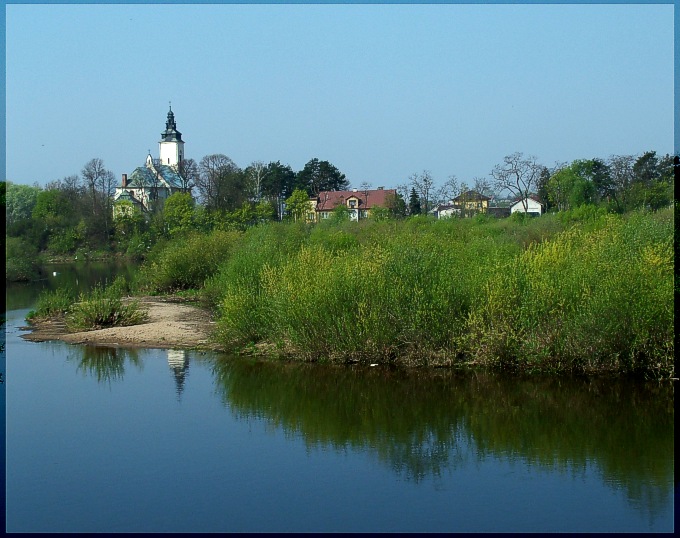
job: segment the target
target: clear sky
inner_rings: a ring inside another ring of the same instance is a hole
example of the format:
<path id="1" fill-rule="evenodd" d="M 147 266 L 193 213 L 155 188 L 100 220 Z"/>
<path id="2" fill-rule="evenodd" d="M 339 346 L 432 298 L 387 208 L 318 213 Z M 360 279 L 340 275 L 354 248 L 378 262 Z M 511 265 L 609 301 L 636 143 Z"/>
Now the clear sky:
<path id="1" fill-rule="evenodd" d="M 616 154 L 674 153 L 674 5 L 384 5 L 174 5 L 10 5 L 6 7 L 6 178 L 17 183 L 40 184 L 79 172 L 87 161 L 98 156 L 117 177 L 143 164 L 148 150 L 157 158 L 160 133 L 164 129 L 169 100 L 184 140 L 186 157 L 199 161 L 205 155 L 222 152 L 243 168 L 255 160 L 282 162 L 299 171 L 312 157 L 330 161 L 342 171 L 355 188 L 363 182 L 388 188 L 407 182 L 409 175 L 428 169 L 439 184 L 452 174 L 471 184 L 474 177 L 485 177 L 506 155 L 518 151 L 535 156 L 545 165 Z"/>

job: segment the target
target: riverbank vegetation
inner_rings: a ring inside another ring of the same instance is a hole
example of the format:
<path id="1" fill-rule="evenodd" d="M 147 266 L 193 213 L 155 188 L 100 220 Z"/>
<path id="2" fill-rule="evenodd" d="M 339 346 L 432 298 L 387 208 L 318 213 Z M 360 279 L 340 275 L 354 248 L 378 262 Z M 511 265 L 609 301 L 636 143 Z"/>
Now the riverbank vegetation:
<path id="1" fill-rule="evenodd" d="M 77 294 L 68 288 L 58 288 L 52 291 L 45 291 L 39 296 L 35 310 L 29 312 L 27 319 L 33 323 L 50 318 L 62 318 L 68 331 L 79 331 L 99 329 L 118 326 L 127 326 L 143 323 L 147 318 L 146 310 L 142 309 L 138 300 L 124 300 L 123 296 L 128 289 L 127 284 L 124 279 L 118 278 L 109 286 L 96 285 L 92 292 Z"/>
<path id="2" fill-rule="evenodd" d="M 102 255 L 124 255 L 144 260 L 133 287 L 139 293 L 181 293 L 201 298 L 217 315 L 215 338 L 225 349 L 258 349 L 304 360 L 440 366 L 479 365 L 522 371 L 594 372 L 607 371 L 634 373 L 656 378 L 673 377 L 674 217 L 672 195 L 677 158 L 647 152 L 639 157 L 625 156 L 576 161 L 549 169 L 518 153 L 509 156 L 491 172 L 498 185 L 506 185 L 515 169 L 525 192 L 535 192 L 550 212 L 534 219 L 522 214 L 496 219 L 466 208 L 464 218 L 436 219 L 429 209 L 469 187 L 451 176 L 438 191 L 428 171 L 411 176 L 409 185 L 397 186 L 400 203 L 352 223 L 345 209 L 316 224 L 307 223 L 304 211 L 296 219 L 282 212 L 281 201 L 348 186 L 345 177 L 331 164 L 314 159 L 298 174 L 278 162 L 241 169 L 234 165 L 202 177 L 201 166 L 195 167 L 199 204 L 189 194 L 174 194 L 145 213 L 122 213 L 118 219 L 108 219 L 111 174 L 103 169 L 100 183 L 88 182 L 89 162 L 82 174 L 51 183 L 46 189 L 6 184 L 7 278 L 29 279 L 43 256 L 72 256 L 80 260 Z M 100 298 L 78 302 L 95 305 L 101 316 L 82 313 L 80 325 L 103 323 L 112 312 Z M 491 185 L 479 179 L 473 188 L 483 194 Z M 410 185 L 410 205 L 404 203 Z"/>
<path id="3" fill-rule="evenodd" d="M 218 322 L 215 337 L 225 349 L 259 349 L 265 352 L 310 361 L 384 363 L 417 366 L 479 365 L 508 370 L 586 373 L 621 372 L 660 378 L 674 377 L 673 271 L 673 208 L 653 212 L 641 211 L 620 215 L 594 210 L 568 211 L 536 218 L 493 219 L 481 216 L 471 219 L 432 220 L 425 217 L 394 221 L 264 224 L 230 236 L 194 235 L 184 241 L 168 242 L 148 260 L 136 285 L 159 292 L 197 286 L 206 303 L 215 309 Z M 213 241 L 225 241 L 221 261 L 212 255 Z M 163 278 L 144 277 L 159 268 L 162 259 Z M 201 273 L 191 267 L 205 267 Z"/>

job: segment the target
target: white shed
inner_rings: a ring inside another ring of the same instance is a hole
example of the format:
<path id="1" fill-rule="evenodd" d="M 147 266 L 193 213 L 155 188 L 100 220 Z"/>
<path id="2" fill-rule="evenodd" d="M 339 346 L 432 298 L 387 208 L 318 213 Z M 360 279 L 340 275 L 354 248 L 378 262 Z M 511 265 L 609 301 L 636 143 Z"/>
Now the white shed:
<path id="1" fill-rule="evenodd" d="M 543 206 L 539 200 L 532 196 L 526 198 L 527 204 L 527 208 L 526 212 L 531 215 L 536 216 L 540 216 L 543 212 Z M 524 206 L 521 200 L 519 200 L 511 206 L 511 214 L 517 212 L 524 212 Z"/>

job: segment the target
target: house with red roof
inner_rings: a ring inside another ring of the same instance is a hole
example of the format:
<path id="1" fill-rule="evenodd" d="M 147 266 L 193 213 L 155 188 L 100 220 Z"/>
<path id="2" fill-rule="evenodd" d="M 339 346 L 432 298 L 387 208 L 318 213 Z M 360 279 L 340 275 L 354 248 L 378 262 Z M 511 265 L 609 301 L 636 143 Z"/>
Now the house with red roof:
<path id="1" fill-rule="evenodd" d="M 377 207 L 388 207 L 391 198 L 396 197 L 396 190 L 379 187 L 374 190 L 365 190 L 355 189 L 343 191 L 321 191 L 318 196 L 310 200 L 314 209 L 314 220 L 317 222 L 330 218 L 334 210 L 339 206 L 344 205 L 349 211 L 350 220 L 356 221 L 370 217 L 371 211 Z"/>

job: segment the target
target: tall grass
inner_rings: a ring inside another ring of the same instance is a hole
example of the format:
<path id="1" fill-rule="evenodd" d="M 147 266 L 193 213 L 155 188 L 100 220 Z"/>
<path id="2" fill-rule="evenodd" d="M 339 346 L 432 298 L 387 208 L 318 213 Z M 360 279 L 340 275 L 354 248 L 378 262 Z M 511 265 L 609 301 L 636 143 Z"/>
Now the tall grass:
<path id="1" fill-rule="evenodd" d="M 142 323 L 147 319 L 147 312 L 140 306 L 139 301 L 135 300 L 124 302 L 122 296 L 127 286 L 124 279 L 118 277 L 108 288 L 100 284 L 87 294 L 81 293 L 78 300 L 68 312 L 65 319 L 67 328 L 71 330 L 85 330 L 98 329 L 117 326 L 127 326 Z"/>
<path id="2" fill-rule="evenodd" d="M 152 253 L 149 259 L 143 266 L 135 282 L 136 288 L 140 291 L 150 293 L 165 293 L 202 287 L 205 281 L 217 271 L 220 264 L 228 257 L 231 250 L 241 236 L 240 232 L 216 230 L 206 235 L 197 233 L 165 243 Z"/>
<path id="3" fill-rule="evenodd" d="M 289 228 L 273 227 L 255 232 L 233 254 L 208 285 L 219 306 L 219 339 L 228 346 L 271 341 L 295 356 L 309 360 L 352 360 L 451 365 L 465 362 L 517 369 L 585 372 L 611 370 L 665 377 L 673 374 L 673 220 L 642 213 L 625 218 L 596 214 L 574 221 L 549 217 L 514 223 L 507 221 L 476 222 L 472 219 L 435 222 L 417 218 L 403 223 L 344 223 L 294 235 Z"/>

